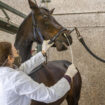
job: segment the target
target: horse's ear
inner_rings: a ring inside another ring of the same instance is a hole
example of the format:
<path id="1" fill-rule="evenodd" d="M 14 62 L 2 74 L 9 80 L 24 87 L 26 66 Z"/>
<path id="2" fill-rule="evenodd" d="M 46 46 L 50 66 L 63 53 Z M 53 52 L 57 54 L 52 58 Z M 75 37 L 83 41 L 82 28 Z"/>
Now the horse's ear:
<path id="1" fill-rule="evenodd" d="M 55 9 L 54 7 L 51 11 L 50 9 L 50 14 L 54 14 L 53 13 Z"/>
<path id="2" fill-rule="evenodd" d="M 32 0 L 28 0 L 29 4 L 31 9 L 38 8 L 38 6 L 36 2 L 36 0 L 35 0 L 35 4 Z"/>

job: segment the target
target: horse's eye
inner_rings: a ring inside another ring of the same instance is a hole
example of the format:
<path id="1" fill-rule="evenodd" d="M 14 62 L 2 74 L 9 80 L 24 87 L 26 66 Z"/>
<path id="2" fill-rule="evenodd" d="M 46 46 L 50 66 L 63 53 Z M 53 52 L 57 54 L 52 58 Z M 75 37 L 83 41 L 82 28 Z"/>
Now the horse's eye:
<path id="1" fill-rule="evenodd" d="M 46 19 L 49 17 L 47 15 L 43 15 L 43 18 Z"/>

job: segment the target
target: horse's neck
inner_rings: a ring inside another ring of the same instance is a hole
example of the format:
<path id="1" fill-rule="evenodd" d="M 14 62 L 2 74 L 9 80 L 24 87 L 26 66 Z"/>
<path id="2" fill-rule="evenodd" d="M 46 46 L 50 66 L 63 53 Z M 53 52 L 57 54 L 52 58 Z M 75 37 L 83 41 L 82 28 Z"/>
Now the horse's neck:
<path id="1" fill-rule="evenodd" d="M 23 62 L 30 58 L 31 56 L 31 52 L 32 44 L 33 42 L 31 37 L 33 33 L 32 28 L 32 17 L 31 12 L 28 16 L 23 22 L 20 26 L 18 31 L 15 43 L 15 47 L 19 50 L 20 54 L 20 55 L 22 58 L 22 62 Z"/>
<path id="2" fill-rule="evenodd" d="M 24 38 L 22 39 L 27 38 L 25 39 L 30 39 L 31 37 L 30 38 L 31 34 L 33 34 L 32 21 L 32 14 L 30 13 L 25 20 L 24 20 L 19 29 L 21 30 L 17 32 L 19 33 L 17 34 L 21 35 L 21 38 L 23 35 Z"/>
<path id="3" fill-rule="evenodd" d="M 19 54 L 21 57 L 22 58 L 22 62 L 26 61 L 27 60 L 31 57 L 31 53 L 32 43 L 34 42 L 24 42 L 25 45 L 21 46 L 19 50 Z"/>

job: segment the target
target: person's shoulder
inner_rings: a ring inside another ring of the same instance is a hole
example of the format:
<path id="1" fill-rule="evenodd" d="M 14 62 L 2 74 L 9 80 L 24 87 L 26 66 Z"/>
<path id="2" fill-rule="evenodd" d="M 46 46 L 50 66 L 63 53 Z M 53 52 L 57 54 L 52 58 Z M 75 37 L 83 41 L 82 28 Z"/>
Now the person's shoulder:
<path id="1" fill-rule="evenodd" d="M 9 79 L 13 79 L 14 77 L 14 79 L 20 76 L 24 75 L 24 72 L 17 70 L 19 69 L 15 69 L 8 67 L 0 67 L 0 74 L 2 75 L 6 75 L 6 78 L 10 77 L 9 78 Z"/>
<path id="2" fill-rule="evenodd" d="M 5 87 L 9 88 L 10 87 L 11 89 L 13 87 L 17 77 L 18 77 L 18 75 L 22 74 L 20 72 L 15 70 L 15 69 L 8 67 L 0 67 L 0 75 L 1 81 L 4 86 Z M 9 86 L 9 87 L 8 87 L 8 86 Z"/>
<path id="3" fill-rule="evenodd" d="M 27 81 L 31 81 L 32 79 L 26 74 L 22 71 L 17 71 L 14 76 L 14 84 L 17 86 L 22 83 L 26 83 Z"/>
<path id="4" fill-rule="evenodd" d="M 0 67 L 0 73 L 8 73 L 13 71 L 15 70 L 9 67 Z"/>
<path id="5" fill-rule="evenodd" d="M 1 71 L 0 69 L 1 73 L 0 73 L 2 76 L 2 77 L 7 79 L 7 78 L 12 81 L 15 82 L 20 80 L 20 81 L 24 79 L 29 80 L 30 80 L 30 77 L 22 71 L 18 70 L 19 69 L 15 69 L 8 67 L 0 67 Z"/>
<path id="6" fill-rule="evenodd" d="M 0 72 L 3 73 L 16 73 L 19 72 L 15 69 L 8 67 L 0 67 Z"/>

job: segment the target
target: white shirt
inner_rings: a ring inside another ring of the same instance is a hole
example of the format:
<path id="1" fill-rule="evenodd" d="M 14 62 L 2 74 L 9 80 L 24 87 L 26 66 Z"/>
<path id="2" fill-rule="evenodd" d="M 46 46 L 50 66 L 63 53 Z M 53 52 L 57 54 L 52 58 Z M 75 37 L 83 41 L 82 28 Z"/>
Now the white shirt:
<path id="1" fill-rule="evenodd" d="M 11 68 L 7 67 L 0 67 L 0 105 L 30 105 L 31 101 L 31 99 L 42 102 L 46 103 L 50 103 L 56 101 L 62 97 L 69 91 L 70 87 L 69 83 L 68 82 L 65 78 L 63 78 L 54 85 L 51 87 L 47 87 L 42 83 L 40 84 L 34 81 L 27 75 L 25 74 L 29 74 L 33 69 L 34 68 L 38 66 L 45 61 L 45 59 L 40 51 L 39 53 L 34 56 L 29 60 L 24 63 L 20 66 L 19 70 L 15 70 Z"/>

